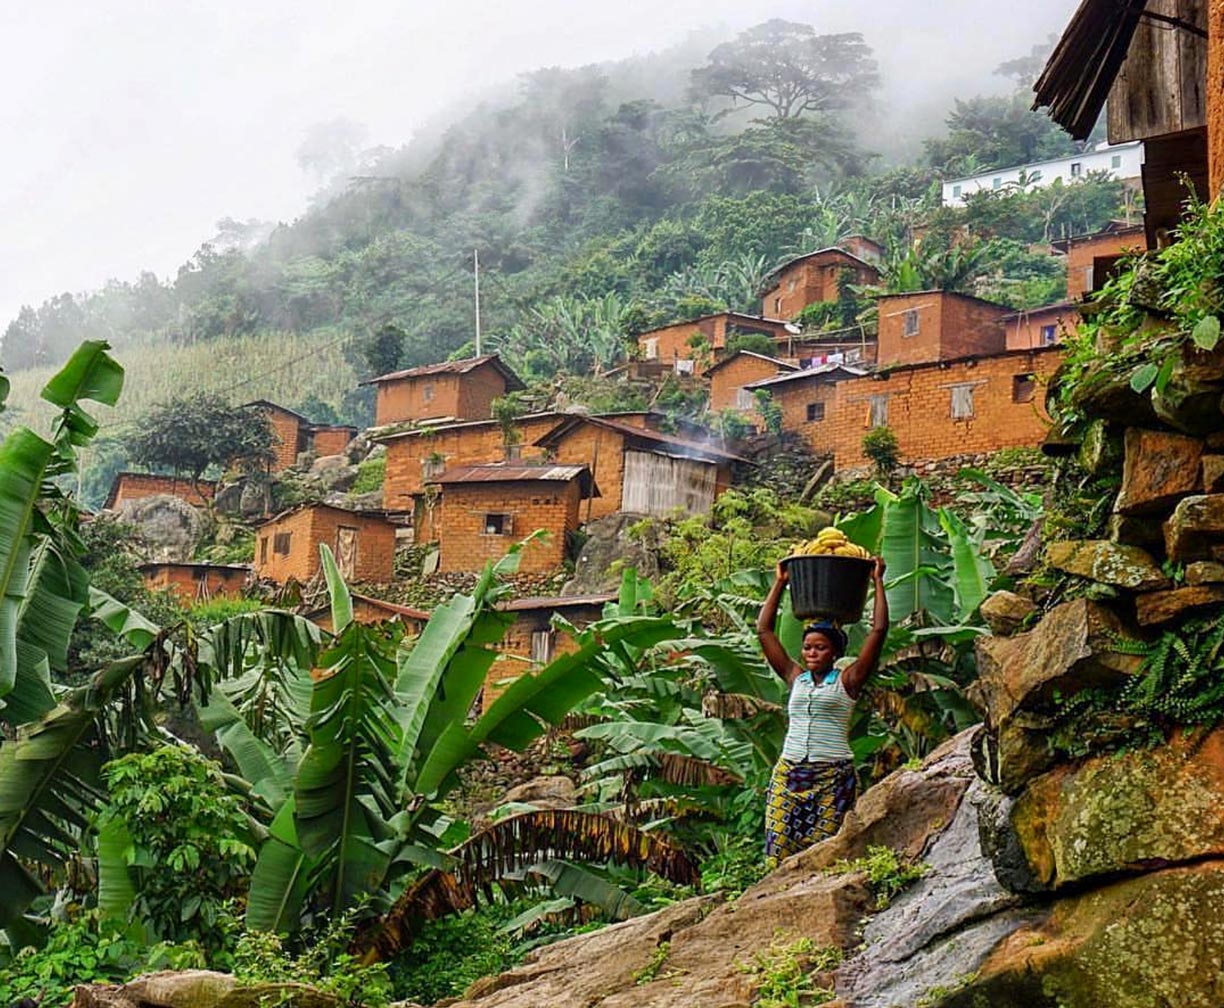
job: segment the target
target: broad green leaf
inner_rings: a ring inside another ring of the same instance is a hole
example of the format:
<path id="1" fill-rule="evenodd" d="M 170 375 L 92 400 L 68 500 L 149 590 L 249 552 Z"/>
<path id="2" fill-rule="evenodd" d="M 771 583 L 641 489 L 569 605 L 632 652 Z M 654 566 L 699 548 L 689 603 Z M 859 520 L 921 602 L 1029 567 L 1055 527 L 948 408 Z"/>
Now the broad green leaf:
<path id="1" fill-rule="evenodd" d="M 130 916 L 132 905 L 136 897 L 136 887 L 129 871 L 129 851 L 132 845 L 132 837 L 120 818 L 107 818 L 99 828 L 97 838 L 98 872 L 98 907 L 104 917 L 108 917 L 129 931 L 134 926 L 139 930 L 139 922 L 131 921 Z"/>
<path id="2" fill-rule="evenodd" d="M 954 575 L 952 583 L 957 607 L 958 618 L 962 621 L 968 618 L 978 607 L 990 591 L 990 586 L 996 575 L 993 566 L 988 559 L 981 555 L 981 543 L 969 531 L 962 519 L 949 509 L 941 508 L 938 513 L 940 523 L 948 537 L 952 558 Z"/>
<path id="3" fill-rule="evenodd" d="M 1129 383 L 1132 390 L 1138 393 L 1143 392 L 1152 386 L 1159 372 L 1159 365 L 1153 362 L 1148 362 L 1138 367 L 1132 372 Z"/>
<path id="4" fill-rule="evenodd" d="M 1199 350 L 1209 351 L 1214 349 L 1220 340 L 1221 326 L 1218 316 L 1214 315 L 1206 315 L 1194 326 L 1191 336 L 1194 344 Z"/>
<path id="5" fill-rule="evenodd" d="M 249 930 L 283 933 L 297 929 L 313 863 L 300 848 L 294 823 L 295 809 L 291 796 L 279 810 L 270 827 L 269 836 L 262 846 L 252 875 L 247 904 L 246 925 Z"/>
<path id="6" fill-rule="evenodd" d="M 353 619 L 353 610 L 351 594 L 339 570 L 330 547 L 324 543 L 320 543 L 319 548 L 322 565 L 329 593 L 333 628 L 333 633 L 340 634 Z"/>

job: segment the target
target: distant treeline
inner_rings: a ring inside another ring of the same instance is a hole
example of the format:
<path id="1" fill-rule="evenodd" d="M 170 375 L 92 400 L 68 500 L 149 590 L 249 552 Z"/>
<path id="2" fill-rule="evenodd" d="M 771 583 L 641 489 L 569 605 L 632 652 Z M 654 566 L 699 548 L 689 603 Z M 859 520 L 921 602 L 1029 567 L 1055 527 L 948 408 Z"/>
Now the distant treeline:
<path id="1" fill-rule="evenodd" d="M 887 170 L 874 167 L 871 103 L 879 80 L 871 51 L 858 35 L 819 36 L 809 27 L 774 20 L 714 49 L 700 65 L 675 66 L 675 52 L 599 67 L 542 70 L 523 76 L 516 98 L 475 109 L 444 132 L 397 149 L 369 152 L 322 191 L 310 210 L 290 225 L 224 221 L 217 239 L 202 246 L 171 280 L 148 274 L 79 297 L 67 293 L 23 310 L 4 330 L 0 361 L 10 370 L 57 363 L 84 338 L 185 344 L 270 331 L 350 333 L 344 352 L 358 375 L 436 360 L 466 348 L 473 335 L 472 250 L 480 249 L 483 323 L 491 341 L 527 370 L 584 369 L 624 354 L 625 336 L 655 324 L 725 308 L 752 310 L 761 281 L 780 260 L 864 231 L 889 245 L 892 261 L 914 260 L 913 232 L 921 223 L 927 255 L 971 239 L 981 244 L 976 266 L 957 282 L 1005 281 L 996 291 L 1023 306 L 1056 297 L 1060 279 L 1026 245 L 1063 233 L 1091 230 L 1118 213 L 1123 195 L 1118 184 L 1096 180 L 1052 191 L 984 193 L 965 211 L 940 211 L 936 182 L 940 174 L 1061 154 L 1075 145 L 1043 116 L 1026 111 L 1024 94 L 956 102 L 945 136 L 930 139 L 923 163 Z M 799 74 L 806 88 L 796 100 L 759 68 L 769 63 Z M 1035 54 L 999 68 L 1021 81 L 1040 60 Z M 555 350 L 572 341 L 559 366 Z"/>

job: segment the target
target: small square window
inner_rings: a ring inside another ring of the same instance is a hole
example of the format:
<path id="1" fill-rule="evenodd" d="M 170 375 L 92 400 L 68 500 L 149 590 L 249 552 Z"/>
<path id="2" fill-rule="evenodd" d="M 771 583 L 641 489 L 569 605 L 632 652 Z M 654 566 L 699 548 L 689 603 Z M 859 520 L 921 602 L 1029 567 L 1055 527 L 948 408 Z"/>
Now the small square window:
<path id="1" fill-rule="evenodd" d="M 1040 335 L 1041 345 L 1045 346 L 1054 345 L 1057 341 L 1058 335 L 1056 326 L 1055 324 L 1041 326 Z"/>
<path id="2" fill-rule="evenodd" d="M 1121 155 L 1116 155 L 1116 154 L 1111 157 L 1111 169 L 1117 169 L 1121 168 L 1122 160 Z"/>
<path id="3" fill-rule="evenodd" d="M 440 455 L 430 455 L 422 460 L 422 474 L 425 479 L 430 479 L 439 476 L 444 472 L 446 463 L 445 457 Z"/>
<path id="4" fill-rule="evenodd" d="M 266 564 L 268 560 L 268 545 L 269 541 L 267 535 L 260 538 L 260 564 Z"/>
<path id="5" fill-rule="evenodd" d="M 780 315 L 782 310 L 782 299 L 780 296 L 775 298 L 774 303 L 774 307 L 775 315 Z"/>
<path id="6" fill-rule="evenodd" d="M 752 390 L 745 388 L 738 388 L 736 395 L 736 409 L 743 411 L 748 411 L 753 409 L 755 405 L 755 398 Z"/>
<path id="7" fill-rule="evenodd" d="M 992 189 L 996 190 L 1001 189 L 1002 185 L 1002 176 L 997 176 L 992 179 Z"/>
<path id="8" fill-rule="evenodd" d="M 273 553 L 277 555 L 288 555 L 291 550 L 292 532 L 275 533 L 273 544 Z"/>
<path id="9" fill-rule="evenodd" d="M 962 194 L 962 185 L 957 184 L 952 187 L 952 196 L 955 198 L 959 198 Z"/>
<path id="10" fill-rule="evenodd" d="M 951 387 L 951 415 L 954 420 L 969 419 L 974 416 L 973 385 L 959 385 Z"/>
<path id="11" fill-rule="evenodd" d="M 825 403 L 821 402 L 807 403 L 806 410 L 806 420 L 809 422 L 814 422 L 823 421 L 825 414 Z"/>
<path id="12" fill-rule="evenodd" d="M 1070 176 L 1073 178 L 1079 178 L 1082 174 L 1082 163 L 1078 162 L 1072 162 L 1070 165 Z"/>
<path id="13" fill-rule="evenodd" d="M 504 513 L 485 513 L 483 523 L 483 535 L 510 535 L 512 528 L 511 515 Z"/>
<path id="14" fill-rule="evenodd" d="M 658 358 L 658 347 L 659 341 L 658 337 L 652 337 L 644 340 L 644 358 L 648 360 L 654 360 Z"/>
<path id="15" fill-rule="evenodd" d="M 1016 403 L 1027 403 L 1033 401 L 1036 390 L 1036 382 L 1035 377 L 1032 373 L 1014 375 L 1012 383 L 1012 400 Z"/>
<path id="16" fill-rule="evenodd" d="M 904 327 L 903 334 L 906 338 L 916 335 L 919 331 L 919 313 L 917 309 L 907 309 L 903 315 L 903 323 Z"/>
<path id="17" fill-rule="evenodd" d="M 434 399 L 435 391 L 435 385 L 431 381 L 422 385 L 422 400 L 427 403 L 432 401 Z"/>

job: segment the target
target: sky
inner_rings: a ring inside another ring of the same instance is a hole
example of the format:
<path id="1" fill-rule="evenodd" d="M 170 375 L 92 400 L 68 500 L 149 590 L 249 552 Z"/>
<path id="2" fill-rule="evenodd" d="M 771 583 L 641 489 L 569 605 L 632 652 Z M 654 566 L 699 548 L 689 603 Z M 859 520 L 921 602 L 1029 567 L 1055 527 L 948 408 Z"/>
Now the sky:
<path id="1" fill-rule="evenodd" d="M 813 24 L 821 31 L 861 31 L 878 55 L 894 128 L 901 134 L 948 108 L 951 99 L 1005 86 L 990 71 L 1066 26 L 1077 0 L 1033 0 L 1012 4 L 948 0 L 874 0 L 872 4 L 825 0 L 368 0 L 46 0 L 39 4 L 0 4 L 0 331 L 23 304 L 37 305 L 55 294 L 100 288 L 109 278 L 134 279 L 142 269 L 171 276 L 225 217 L 288 221 L 301 214 L 317 184 L 294 156 L 311 126 L 343 117 L 366 126 L 369 144 L 402 145 L 422 126 L 474 96 L 513 86 L 516 74 L 545 66 L 578 66 L 666 48 L 705 28 L 735 32 L 775 16 Z"/>

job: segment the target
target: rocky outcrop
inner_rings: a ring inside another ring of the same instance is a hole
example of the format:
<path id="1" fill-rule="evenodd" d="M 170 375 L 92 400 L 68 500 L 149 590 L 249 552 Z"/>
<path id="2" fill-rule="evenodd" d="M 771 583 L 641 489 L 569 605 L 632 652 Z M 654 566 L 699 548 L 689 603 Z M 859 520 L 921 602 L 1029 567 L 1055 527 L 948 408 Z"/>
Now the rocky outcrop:
<path id="1" fill-rule="evenodd" d="M 653 535 L 642 536 L 631 534 L 630 529 L 642 522 L 642 517 L 618 513 L 587 523 L 584 528 L 587 538 L 575 563 L 573 578 L 562 588 L 562 595 L 577 596 L 618 590 L 624 567 L 633 567 L 643 577 L 652 577 L 659 572 L 658 547 Z"/>
<path id="2" fill-rule="evenodd" d="M 167 495 L 156 495 L 125 502 L 119 510 L 120 520 L 134 527 L 140 552 L 146 562 L 180 562 L 189 561 L 208 530 L 209 522 L 206 514 L 178 497 Z"/>
<path id="3" fill-rule="evenodd" d="M 180 972 L 161 972 L 139 977 L 124 985 L 98 985 L 77 987 L 72 1008 L 262 1008 L 267 1005 L 280 1005 L 289 1008 L 340 1008 L 340 1000 L 301 983 L 275 983 L 241 984 L 231 975 L 207 970 L 191 970 Z"/>

